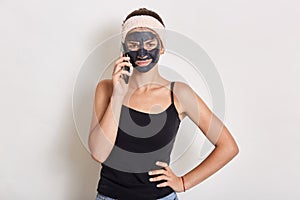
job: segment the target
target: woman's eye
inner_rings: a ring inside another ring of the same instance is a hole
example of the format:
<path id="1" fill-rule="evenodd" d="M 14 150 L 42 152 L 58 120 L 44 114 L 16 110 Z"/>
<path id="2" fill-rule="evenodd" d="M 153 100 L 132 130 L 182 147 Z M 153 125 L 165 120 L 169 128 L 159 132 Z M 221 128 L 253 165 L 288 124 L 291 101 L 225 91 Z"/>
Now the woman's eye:
<path id="1" fill-rule="evenodd" d="M 130 43 L 129 48 L 137 48 L 139 46 L 136 44 L 131 44 Z"/>
<path id="2" fill-rule="evenodd" d="M 150 47 L 153 47 L 157 45 L 153 43 L 148 43 L 149 48 Z"/>

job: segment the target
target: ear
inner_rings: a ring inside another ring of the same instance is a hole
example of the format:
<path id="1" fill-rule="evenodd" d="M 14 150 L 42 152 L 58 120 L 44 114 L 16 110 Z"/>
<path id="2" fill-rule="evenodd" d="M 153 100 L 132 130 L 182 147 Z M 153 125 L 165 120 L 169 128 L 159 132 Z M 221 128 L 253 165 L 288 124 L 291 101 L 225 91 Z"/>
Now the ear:
<path id="1" fill-rule="evenodd" d="M 160 54 L 164 54 L 165 51 L 163 47 L 161 47 L 160 50 Z"/>
<path id="2" fill-rule="evenodd" d="M 164 54 L 165 50 L 164 46 L 161 42 L 160 53 L 160 54 Z"/>

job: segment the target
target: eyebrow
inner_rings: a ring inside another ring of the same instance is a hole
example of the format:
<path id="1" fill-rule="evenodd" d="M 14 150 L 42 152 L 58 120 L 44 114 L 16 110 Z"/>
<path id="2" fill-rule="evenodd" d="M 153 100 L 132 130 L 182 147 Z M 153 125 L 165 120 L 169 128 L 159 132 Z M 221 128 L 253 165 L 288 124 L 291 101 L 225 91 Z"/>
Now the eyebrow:
<path id="1" fill-rule="evenodd" d="M 157 41 L 157 38 L 153 38 L 151 39 L 144 41 L 146 42 L 150 42 Z M 141 43 L 139 41 L 133 40 L 129 40 L 126 42 L 131 43 Z"/>
<path id="2" fill-rule="evenodd" d="M 144 42 L 154 42 L 158 40 L 155 38 L 151 38 L 153 39 L 150 39 Z"/>
<path id="3" fill-rule="evenodd" d="M 141 42 L 133 40 L 130 40 L 126 42 L 130 43 L 139 44 Z"/>

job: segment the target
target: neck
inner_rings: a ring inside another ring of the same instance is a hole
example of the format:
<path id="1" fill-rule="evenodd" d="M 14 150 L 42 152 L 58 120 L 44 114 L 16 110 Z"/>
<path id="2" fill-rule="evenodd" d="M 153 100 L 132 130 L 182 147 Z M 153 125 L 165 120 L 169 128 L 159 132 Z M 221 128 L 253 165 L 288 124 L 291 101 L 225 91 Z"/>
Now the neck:
<path id="1" fill-rule="evenodd" d="M 146 92 L 156 87 L 161 83 L 162 78 L 158 72 L 158 68 L 157 63 L 150 71 L 146 72 L 138 72 L 138 71 L 134 69 L 133 73 L 129 79 L 128 85 L 130 89 L 131 90 L 135 91 L 139 90 L 143 92 Z"/>

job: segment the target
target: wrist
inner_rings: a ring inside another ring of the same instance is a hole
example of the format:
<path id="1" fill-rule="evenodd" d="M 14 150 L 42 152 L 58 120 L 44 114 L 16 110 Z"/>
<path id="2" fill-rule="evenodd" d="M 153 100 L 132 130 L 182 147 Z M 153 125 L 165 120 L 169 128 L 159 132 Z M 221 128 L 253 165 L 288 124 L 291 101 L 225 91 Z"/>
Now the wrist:
<path id="1" fill-rule="evenodd" d="M 126 96 L 125 95 L 116 93 L 117 92 L 113 92 L 111 96 L 111 98 L 116 99 L 122 99 Z"/>
<path id="2" fill-rule="evenodd" d="M 114 94 L 112 94 L 110 98 L 110 101 L 114 103 L 118 103 L 116 104 L 121 103 L 122 104 L 124 99 L 124 95 Z"/>
<path id="3" fill-rule="evenodd" d="M 184 176 L 181 176 L 182 185 L 183 189 L 183 192 L 187 191 L 186 190 L 184 179 Z"/>

